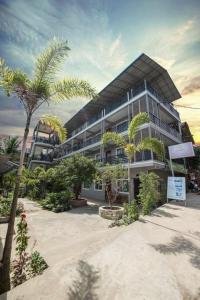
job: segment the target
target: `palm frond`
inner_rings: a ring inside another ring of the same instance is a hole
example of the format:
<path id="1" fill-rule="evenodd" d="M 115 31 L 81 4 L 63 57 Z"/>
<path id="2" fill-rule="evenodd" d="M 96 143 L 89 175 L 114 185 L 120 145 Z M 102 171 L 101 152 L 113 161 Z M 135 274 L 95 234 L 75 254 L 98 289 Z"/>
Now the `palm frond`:
<path id="1" fill-rule="evenodd" d="M 147 150 L 151 150 L 157 155 L 159 159 L 163 160 L 164 154 L 164 147 L 163 143 L 156 138 L 146 138 L 142 140 L 140 144 L 138 144 L 137 149 L 138 149 L 137 151 Z"/>
<path id="2" fill-rule="evenodd" d="M 61 143 L 65 141 L 66 140 L 67 132 L 66 128 L 63 127 L 61 123 L 61 122 L 58 117 L 50 115 L 43 115 L 40 120 L 41 123 L 48 126 L 54 131 L 58 134 L 59 139 Z"/>
<path id="3" fill-rule="evenodd" d="M 68 42 L 62 40 L 54 39 L 39 57 L 37 58 L 36 63 L 34 81 L 39 82 L 43 81 L 44 80 L 51 81 L 49 82 L 53 81 L 56 72 L 57 72 L 60 65 L 64 60 L 68 53 L 70 49 L 68 46 Z"/>
<path id="4" fill-rule="evenodd" d="M 149 122 L 149 118 L 147 113 L 146 112 L 142 112 L 142 113 L 137 114 L 131 121 L 128 128 L 128 133 L 129 141 L 133 141 L 133 140 L 135 136 L 139 126 L 144 124 L 148 122 Z"/>
<path id="5" fill-rule="evenodd" d="M 107 143 L 112 142 L 116 145 L 119 146 L 123 146 L 127 143 L 126 142 L 123 136 L 122 135 L 115 132 L 105 132 L 103 135 L 102 139 L 102 143 L 105 144 L 109 144 Z"/>
<path id="6" fill-rule="evenodd" d="M 126 144 L 125 148 L 124 146 L 124 151 L 129 160 L 133 159 L 134 155 L 137 151 L 137 146 L 134 144 Z"/>
<path id="7" fill-rule="evenodd" d="M 56 100 L 61 100 L 70 99 L 74 97 L 87 97 L 92 98 L 96 97 L 96 91 L 87 81 L 76 79 L 78 78 L 67 78 L 63 80 L 54 84 L 52 89 L 52 93 L 54 96 L 53 98 Z"/>

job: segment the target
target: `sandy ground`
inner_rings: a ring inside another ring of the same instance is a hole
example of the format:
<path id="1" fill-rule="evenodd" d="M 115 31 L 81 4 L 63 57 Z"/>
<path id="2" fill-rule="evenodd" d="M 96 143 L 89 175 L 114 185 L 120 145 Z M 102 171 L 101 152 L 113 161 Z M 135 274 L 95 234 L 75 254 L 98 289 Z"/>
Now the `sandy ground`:
<path id="1" fill-rule="evenodd" d="M 34 203 L 24 199 L 31 238 L 30 245 L 36 244 L 35 247 L 47 261 L 49 267 L 43 274 L 32 279 L 14 289 L 6 295 L 0 297 L 1 300 L 9 299 L 48 299 L 52 300 L 71 299 L 83 299 L 78 296 L 81 289 L 88 293 L 87 300 L 98 299 L 130 300 L 134 299 L 143 300 L 182 300 L 195 300 L 200 299 L 200 196 L 189 194 L 187 208 L 181 203 L 173 202 L 164 205 L 153 212 L 151 216 L 143 217 L 138 221 L 127 227 L 108 228 L 110 221 L 98 217 L 98 207 L 95 205 L 58 214 L 42 210 Z M 0 229 L 1 237 L 5 235 L 5 225 L 1 225 Z M 85 261 L 80 264 L 80 260 Z"/>

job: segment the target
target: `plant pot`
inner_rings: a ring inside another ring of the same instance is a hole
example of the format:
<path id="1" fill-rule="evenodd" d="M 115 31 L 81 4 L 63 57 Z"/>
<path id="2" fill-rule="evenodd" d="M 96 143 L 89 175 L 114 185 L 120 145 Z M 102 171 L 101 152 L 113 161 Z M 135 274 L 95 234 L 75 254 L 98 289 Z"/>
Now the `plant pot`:
<path id="1" fill-rule="evenodd" d="M 122 218 L 124 212 L 124 208 L 119 206 L 112 206 L 112 210 L 111 207 L 107 206 L 103 206 L 99 208 L 99 215 L 104 218 L 106 219 L 113 220 L 118 220 Z"/>
<path id="2" fill-rule="evenodd" d="M 78 199 L 73 199 L 69 201 L 72 207 L 76 208 L 86 206 L 87 204 L 87 200 L 82 198 Z"/>
<path id="3" fill-rule="evenodd" d="M 8 223 L 9 221 L 9 217 L 0 217 L 0 224 Z"/>

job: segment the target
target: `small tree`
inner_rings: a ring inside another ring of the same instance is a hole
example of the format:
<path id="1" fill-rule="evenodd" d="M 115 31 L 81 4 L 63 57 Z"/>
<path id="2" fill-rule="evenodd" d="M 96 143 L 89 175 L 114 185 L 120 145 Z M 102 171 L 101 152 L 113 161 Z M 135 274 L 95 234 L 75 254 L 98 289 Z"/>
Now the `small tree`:
<path id="1" fill-rule="evenodd" d="M 63 160 L 58 167 L 59 170 L 63 177 L 66 182 L 67 183 L 71 186 L 76 199 L 78 199 L 80 194 L 81 194 L 82 185 L 85 184 L 91 185 L 95 177 L 96 171 L 96 167 L 93 160 L 90 159 L 79 154 L 75 154 L 69 158 Z"/>
<path id="2" fill-rule="evenodd" d="M 112 209 L 113 202 L 116 201 L 118 194 L 118 189 L 116 186 L 115 191 L 113 194 L 112 184 L 115 183 L 116 183 L 117 179 L 126 178 L 127 178 L 127 170 L 120 165 L 112 166 L 108 164 L 109 165 L 107 165 L 99 170 L 96 177 L 96 181 L 102 181 L 103 185 L 105 186 L 106 198 L 107 198 L 109 203 L 109 207 Z"/>
<path id="3" fill-rule="evenodd" d="M 154 173 L 142 173 L 139 177 L 140 181 L 140 185 L 139 194 L 138 196 L 141 202 L 142 206 L 142 211 L 143 215 L 149 214 L 153 209 L 156 205 L 159 200 L 160 196 L 160 194 L 158 191 L 158 182 L 159 176 Z"/>

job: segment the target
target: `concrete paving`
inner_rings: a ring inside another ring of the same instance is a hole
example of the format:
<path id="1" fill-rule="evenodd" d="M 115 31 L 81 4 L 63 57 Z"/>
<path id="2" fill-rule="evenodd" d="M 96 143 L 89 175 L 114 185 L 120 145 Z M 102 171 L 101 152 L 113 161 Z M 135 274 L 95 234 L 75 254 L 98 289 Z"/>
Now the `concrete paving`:
<path id="1" fill-rule="evenodd" d="M 64 299 L 86 299 L 143 300 L 195 300 L 200 299 L 200 196 L 189 194 L 186 208 L 182 202 L 172 202 L 164 205 L 153 212 L 151 216 L 141 217 L 139 221 L 127 227 L 108 228 L 110 221 L 98 217 L 98 207 L 95 205 L 58 214 L 42 210 L 33 202 L 25 200 L 32 245 L 36 241 L 36 247 L 44 257 L 50 266 L 43 274 L 32 279 L 14 289 L 6 295 L 0 297 L 1 300 L 9 299 L 50 299 L 54 300 Z M 80 290 L 89 295 L 85 298 L 80 298 Z M 80 264 L 80 260 L 85 261 Z"/>

